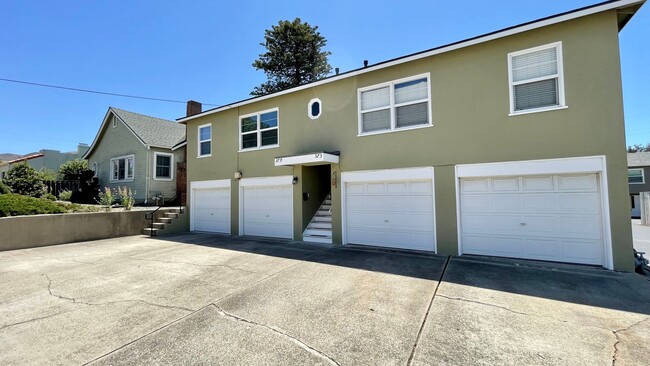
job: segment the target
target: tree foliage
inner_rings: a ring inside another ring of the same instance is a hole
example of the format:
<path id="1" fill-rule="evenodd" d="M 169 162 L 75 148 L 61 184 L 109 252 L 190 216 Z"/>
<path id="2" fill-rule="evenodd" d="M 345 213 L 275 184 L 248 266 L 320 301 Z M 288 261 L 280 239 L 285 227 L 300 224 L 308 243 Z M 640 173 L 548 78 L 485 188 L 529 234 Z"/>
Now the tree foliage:
<path id="1" fill-rule="evenodd" d="M 332 69 L 328 61 L 328 57 L 332 53 L 322 50 L 328 41 L 317 31 L 318 27 L 313 27 L 299 18 L 292 21 L 283 20 L 265 31 L 265 41 L 259 44 L 266 48 L 266 52 L 259 55 L 259 59 L 254 61 L 253 66 L 258 70 L 263 70 L 267 76 L 267 81 L 254 88 L 250 95 L 260 96 L 308 83 L 324 78 Z"/>
<path id="2" fill-rule="evenodd" d="M 63 178 L 65 180 L 77 180 L 88 168 L 88 164 L 86 160 L 78 159 L 73 159 L 75 160 L 68 161 L 62 164 L 59 169 L 59 173 Z"/>
<path id="3" fill-rule="evenodd" d="M 17 194 L 35 197 L 39 197 L 44 194 L 44 186 L 40 174 L 25 162 L 23 163 L 14 165 L 8 172 L 4 180 L 6 184 L 12 191 L 12 192 Z"/>
<path id="4" fill-rule="evenodd" d="M 650 152 L 650 143 L 644 145 L 642 144 L 638 144 L 632 145 L 627 147 L 627 151 L 628 153 L 641 152 Z"/>

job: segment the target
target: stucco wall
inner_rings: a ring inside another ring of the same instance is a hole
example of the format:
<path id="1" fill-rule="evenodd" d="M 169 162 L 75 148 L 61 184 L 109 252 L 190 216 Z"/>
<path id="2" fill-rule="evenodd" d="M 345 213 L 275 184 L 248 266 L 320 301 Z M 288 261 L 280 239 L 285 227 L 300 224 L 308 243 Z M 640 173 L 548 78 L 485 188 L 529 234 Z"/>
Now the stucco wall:
<path id="1" fill-rule="evenodd" d="M 145 213 L 150 211 L 125 211 L 119 212 L 83 213 L 24 216 L 0 218 L 0 233 L 2 237 L 0 241 L 0 251 L 37 247 L 76 242 L 141 234 L 143 229 L 148 225 L 149 221 L 145 220 Z"/>
<path id="2" fill-rule="evenodd" d="M 630 270 L 632 241 L 630 226 L 622 97 L 616 12 L 608 11 L 426 58 L 325 84 L 198 118 L 188 122 L 188 180 L 232 179 L 234 171 L 241 171 L 246 178 L 299 174 L 293 167 L 274 167 L 274 157 L 320 151 L 341 151 L 340 164 L 331 168 L 335 172 L 429 166 L 435 167 L 436 231 L 439 254 L 458 254 L 454 165 L 463 164 L 605 155 L 607 160 L 607 179 L 615 269 Z M 357 89 L 424 73 L 430 73 L 432 127 L 367 136 L 358 136 Z M 562 41 L 566 108 L 547 112 L 509 116 L 508 53 L 548 44 Z M 239 116 L 279 107 L 279 148 L 239 152 Z M 212 123 L 212 157 L 197 159 L 197 126 Z M 340 184 L 333 189 L 333 241 L 341 243 Z M 238 184 L 232 180 L 232 232 L 238 232 Z M 322 101 L 323 114 L 319 119 L 311 120 L 307 115 L 307 102 L 316 97 Z"/>

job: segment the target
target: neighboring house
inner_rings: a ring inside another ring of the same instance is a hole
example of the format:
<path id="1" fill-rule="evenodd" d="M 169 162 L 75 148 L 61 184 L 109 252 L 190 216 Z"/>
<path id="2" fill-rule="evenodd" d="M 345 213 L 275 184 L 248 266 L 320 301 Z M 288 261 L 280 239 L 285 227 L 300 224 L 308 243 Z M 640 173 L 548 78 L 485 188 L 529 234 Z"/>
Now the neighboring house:
<path id="1" fill-rule="evenodd" d="M 625 141 L 618 34 L 644 1 L 611 1 L 380 63 L 265 96 L 245 100 L 179 119 L 187 128 L 187 169 L 190 230 L 406 249 L 450 255 L 473 254 L 587 264 L 625 271 L 633 271 L 632 242 L 627 195 Z"/>
<path id="2" fill-rule="evenodd" d="M 174 199 L 181 193 L 177 191 L 177 164 L 185 162 L 185 149 L 184 144 L 174 147 L 185 140 L 185 126 L 171 121 L 148 116 L 110 107 L 90 148 L 83 158 L 87 160 L 89 168 L 95 172 L 101 186 L 110 188 L 125 187 L 131 188 L 135 193 L 136 203 L 145 203 L 154 204 Z"/>
<path id="3" fill-rule="evenodd" d="M 631 211 L 631 216 L 634 218 L 639 218 L 641 214 L 640 207 L 640 192 L 650 192 L 650 181 L 645 178 L 650 176 L 650 152 L 638 152 L 636 153 L 627 153 L 628 173 L 628 177 Z"/>
<path id="4" fill-rule="evenodd" d="M 81 158 L 87 151 L 89 147 L 87 144 L 79 143 L 76 152 L 61 152 L 58 150 L 43 149 L 37 153 L 11 160 L 0 164 L 0 179 L 4 178 L 4 177 L 12 165 L 19 164 L 25 162 L 31 167 L 38 171 L 49 170 L 56 172 L 58 172 L 61 165 L 64 163 L 72 160 Z"/>

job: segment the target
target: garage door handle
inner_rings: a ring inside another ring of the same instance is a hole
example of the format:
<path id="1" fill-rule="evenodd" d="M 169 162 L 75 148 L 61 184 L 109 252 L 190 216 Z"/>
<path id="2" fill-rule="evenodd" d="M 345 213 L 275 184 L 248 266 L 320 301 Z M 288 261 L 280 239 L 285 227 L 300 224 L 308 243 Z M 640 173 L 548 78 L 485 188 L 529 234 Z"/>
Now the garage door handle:
<path id="1" fill-rule="evenodd" d="M 384 220 L 385 223 L 388 223 L 390 221 L 388 220 Z"/>
<path id="2" fill-rule="evenodd" d="M 270 215 L 266 215 L 267 218 L 271 216 Z"/>
<path id="3" fill-rule="evenodd" d="M 520 223 L 521 226 L 525 226 L 528 224 L 524 223 Z"/>

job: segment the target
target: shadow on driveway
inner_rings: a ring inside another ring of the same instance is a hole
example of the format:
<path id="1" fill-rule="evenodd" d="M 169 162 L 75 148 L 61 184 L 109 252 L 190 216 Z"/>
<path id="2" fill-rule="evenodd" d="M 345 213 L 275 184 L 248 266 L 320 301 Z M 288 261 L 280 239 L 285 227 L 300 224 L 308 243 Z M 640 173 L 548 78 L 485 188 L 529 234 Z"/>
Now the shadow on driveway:
<path id="1" fill-rule="evenodd" d="M 618 273 L 595 267 L 531 261 L 469 256 L 453 257 L 442 280 L 448 283 L 590 306 L 650 315 L 650 279 L 631 273 Z M 235 237 L 211 234 L 191 233 L 156 239 L 161 240 L 212 247 L 276 257 L 299 260 L 438 281 L 447 257 L 435 255 L 356 247 L 336 247 L 292 241 L 263 238 Z"/>

